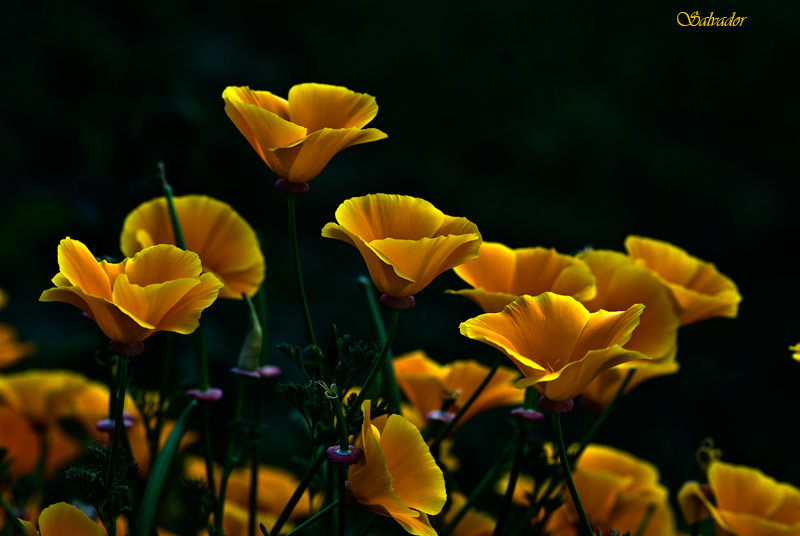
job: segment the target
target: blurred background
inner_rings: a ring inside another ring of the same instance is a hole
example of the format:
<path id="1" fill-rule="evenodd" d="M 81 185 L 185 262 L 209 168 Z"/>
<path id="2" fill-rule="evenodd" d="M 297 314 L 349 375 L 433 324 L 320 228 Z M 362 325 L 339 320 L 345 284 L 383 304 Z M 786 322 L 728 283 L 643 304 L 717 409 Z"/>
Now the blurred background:
<path id="1" fill-rule="evenodd" d="M 800 341 L 796 263 L 796 192 L 800 111 L 795 78 L 800 5 L 791 2 L 583 3 L 409 1 L 380 5 L 362 0 L 317 4 L 233 1 L 204 8 L 195 3 L 145 1 L 134 4 L 56 1 L 2 6 L 0 29 L 4 83 L 0 87 L 0 286 L 11 296 L 0 321 L 17 325 L 22 339 L 37 342 L 38 355 L 12 369 L 69 367 L 103 378 L 91 356 L 103 339 L 73 308 L 36 301 L 57 271 L 56 246 L 65 235 L 85 242 L 95 254 L 119 258 L 119 232 L 127 212 L 161 193 L 155 163 L 163 161 L 176 194 L 203 193 L 228 202 L 259 231 L 265 243 L 270 344 L 305 342 L 291 271 L 284 195 L 273 188 L 275 178 L 224 114 L 221 93 L 227 85 L 247 85 L 285 96 L 293 84 L 310 81 L 341 85 L 376 96 L 381 111 L 371 124 L 390 135 L 387 140 L 351 148 L 337 155 L 297 203 L 303 265 L 317 336 L 325 343 L 330 323 L 359 339 L 375 337 L 355 280 L 366 271 L 357 250 L 319 235 L 343 199 L 369 193 L 403 193 L 425 198 L 449 215 L 465 216 L 478 225 L 485 239 L 514 247 L 545 246 L 570 254 L 586 247 L 622 250 L 626 235 L 637 234 L 667 240 L 714 264 L 737 283 L 743 298 L 738 319 L 714 319 L 680 329 L 678 374 L 646 382 L 625 398 L 596 438 L 656 463 L 673 495 L 683 481 L 699 476 L 693 455 L 702 438 L 712 437 L 728 462 L 755 466 L 778 479 L 800 484 L 800 442 L 794 428 L 800 404 L 800 363 L 792 361 L 787 347 Z M 417 297 L 417 308 L 401 315 L 395 354 L 420 348 L 439 361 L 470 358 L 491 362 L 494 351 L 459 335 L 458 323 L 481 312 L 473 303 L 443 291 L 466 286 L 447 272 Z M 246 308 L 239 302 L 218 302 L 205 315 L 212 348 L 212 382 L 224 386 L 246 330 Z M 747 16 L 741 28 L 687 28 L 676 24 L 678 11 Z M 464 427 L 465 444 L 508 432 L 501 409 Z M 132 363 L 133 382 L 147 383 L 157 369 L 157 350 Z M 290 408 L 271 391 L 263 395 L 271 412 L 284 416 Z M 303 440 L 300 425 L 285 434 L 288 442 Z M 290 364 L 275 350 L 271 354 L 291 378 Z M 482 462 L 474 452 L 463 456 L 478 469 Z M 184 373 L 193 375 L 190 357 Z"/>

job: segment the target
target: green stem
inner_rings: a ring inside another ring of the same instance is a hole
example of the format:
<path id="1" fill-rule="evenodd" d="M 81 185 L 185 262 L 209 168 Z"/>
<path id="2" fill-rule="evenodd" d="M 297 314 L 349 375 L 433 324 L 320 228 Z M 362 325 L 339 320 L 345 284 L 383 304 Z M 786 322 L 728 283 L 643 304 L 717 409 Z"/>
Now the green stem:
<path id="1" fill-rule="evenodd" d="M 563 473 L 571 496 L 575 507 L 587 536 L 593 536 L 594 534 L 587 516 L 582 506 L 570 469 L 565 446 L 560 419 L 561 415 L 558 413 L 551 413 L 554 430 L 554 436 L 556 441 Z"/>
<path id="2" fill-rule="evenodd" d="M 327 514 L 330 510 L 337 506 L 341 502 L 337 499 L 332 502 L 308 519 L 289 532 L 286 536 L 290 536 L 294 534 L 298 534 L 304 529 L 316 522 L 323 516 Z"/>
<path id="3" fill-rule="evenodd" d="M 497 519 L 494 531 L 492 536 L 502 536 L 511 507 L 513 494 L 520 471 L 522 460 L 524 455 L 530 422 L 524 419 L 518 418 L 516 432 L 514 440 L 516 447 L 508 482 L 502 505 L 500 514 Z M 526 409 L 532 409 L 535 399 L 534 395 L 535 391 L 532 387 L 526 388 L 523 407 Z"/>
<path id="4" fill-rule="evenodd" d="M 294 262 L 295 276 L 299 294 L 303 315 L 303 319 L 308 340 L 310 345 L 316 345 L 316 340 L 313 329 L 307 300 L 304 287 L 300 261 L 296 224 L 295 194 L 287 194 L 287 206 L 290 234 L 290 245 Z"/>
<path id="5" fill-rule="evenodd" d="M 648 507 L 642 519 L 633 535 L 634 536 L 643 536 L 650 520 L 655 511 L 655 504 L 648 505 Z"/>
<path id="6" fill-rule="evenodd" d="M 173 354 L 174 337 L 172 333 L 168 333 L 166 339 L 166 346 L 161 364 L 161 379 L 156 414 L 156 422 L 151 440 L 150 449 L 150 457 L 151 463 L 154 463 L 159 451 L 160 445 L 160 438 L 163 426 L 166 409 L 166 401 L 170 390 L 169 375 Z"/>
<path id="7" fill-rule="evenodd" d="M 514 443 L 511 441 L 507 443 L 502 452 L 496 459 L 493 466 L 489 470 L 467 498 L 464 504 L 456 514 L 441 532 L 441 536 L 445 536 L 453 531 L 457 524 L 461 521 L 477 498 L 486 486 L 493 481 L 495 477 L 500 470 L 506 463 L 506 458 L 510 451 Z"/>
<path id="8" fill-rule="evenodd" d="M 285 523 L 319 468 L 325 459 L 325 449 L 321 447 L 318 451 L 315 458 L 308 468 L 301 481 L 298 485 L 290 499 L 284 508 L 270 531 L 271 535 L 277 536 Z"/>
<path id="9" fill-rule="evenodd" d="M 124 355 L 119 355 L 119 367 L 116 403 L 114 421 L 114 427 L 112 435 L 111 450 L 107 479 L 107 489 L 110 494 L 114 487 L 116 475 L 117 459 L 119 457 L 120 439 L 121 434 L 125 433 L 125 429 L 123 413 L 127 381 L 128 365 L 128 357 Z M 110 514 L 110 523 L 109 532 L 110 536 L 116 536 L 116 509 L 112 499 Z"/>
<path id="10" fill-rule="evenodd" d="M 184 237 L 174 205 L 173 198 L 173 191 L 171 186 L 166 179 L 165 165 L 162 161 L 157 164 L 159 174 L 162 184 L 162 188 L 165 195 L 169 212 L 176 245 L 183 250 L 187 249 Z"/>
<path id="11" fill-rule="evenodd" d="M 345 536 L 346 532 L 346 516 L 345 483 L 347 475 L 347 466 L 343 464 L 338 464 L 338 501 L 339 505 L 338 512 L 338 536 Z"/>
<path id="12" fill-rule="evenodd" d="M 13 508 L 11 506 L 7 501 L 5 497 L 0 496 L 0 504 L 2 505 L 2 509 L 6 514 L 6 519 L 9 520 L 11 527 L 24 536 L 27 533 L 24 527 L 14 512 Z"/>
<path id="13" fill-rule="evenodd" d="M 259 468 L 259 442 L 254 440 L 251 446 L 251 474 L 249 494 L 248 525 L 248 536 L 255 536 L 257 508 L 258 494 Z M 261 407 L 258 400 L 255 400 L 253 412 L 253 418 L 255 426 L 259 426 L 261 419 Z"/>
<path id="14" fill-rule="evenodd" d="M 370 279 L 366 276 L 363 275 L 358 277 L 357 281 L 363 293 L 368 306 L 375 331 L 379 341 L 385 341 L 386 337 L 386 329 L 383 322 L 378 303 L 374 295 L 374 287 Z"/>
<path id="15" fill-rule="evenodd" d="M 438 448 L 441 442 L 460 420 L 469 409 L 491 380 L 502 362 L 503 356 L 499 355 L 489 372 L 471 396 L 455 415 L 453 419 L 449 422 L 439 431 L 431 445 L 431 450 Z"/>
<path id="16" fill-rule="evenodd" d="M 383 362 L 381 374 L 381 388 L 380 390 L 389 402 L 393 411 L 399 412 L 401 399 L 399 390 L 394 375 L 391 350 L 390 348 Z M 374 294 L 374 288 L 370 279 L 363 275 L 358 277 L 358 283 L 361 288 L 368 306 L 377 337 L 380 342 L 385 342 L 387 335 L 378 304 Z"/>
<path id="17" fill-rule="evenodd" d="M 233 460 L 237 445 L 237 440 L 241 437 L 235 430 L 229 438 L 227 450 L 220 479 L 220 483 L 218 497 L 215 510 L 215 524 L 219 530 L 222 530 L 227 483 L 233 468 Z M 233 423 L 233 427 L 240 425 L 242 418 L 248 378 L 240 375 L 239 379 L 237 393 L 237 400 Z"/>
<path id="18" fill-rule="evenodd" d="M 399 309 L 392 309 L 391 311 L 389 331 L 383 347 L 373 364 L 372 368 L 359 393 L 353 405 L 348 408 L 346 418 L 349 419 L 355 412 L 360 410 L 360 405 L 366 397 L 369 389 L 371 385 L 374 381 L 384 361 L 387 357 L 390 348 L 396 334 L 399 313 Z"/>
<path id="19" fill-rule="evenodd" d="M 586 446 L 603 423 L 625 391 L 625 389 L 631 380 L 636 369 L 630 369 L 623 380 L 611 401 L 604 409 L 603 411 L 594 422 L 590 430 L 586 433 L 581 441 L 578 453 L 582 452 Z"/>

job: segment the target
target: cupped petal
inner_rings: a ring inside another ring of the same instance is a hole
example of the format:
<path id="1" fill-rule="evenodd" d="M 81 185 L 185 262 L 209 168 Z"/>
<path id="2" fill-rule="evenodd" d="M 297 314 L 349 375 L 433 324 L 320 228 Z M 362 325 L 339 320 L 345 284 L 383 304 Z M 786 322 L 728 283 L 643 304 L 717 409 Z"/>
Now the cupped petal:
<path id="1" fill-rule="evenodd" d="M 398 415 L 390 415 L 382 432 L 379 441 L 386 463 L 387 468 L 392 476 L 392 488 L 403 503 L 410 508 L 429 514 L 439 514 L 446 501 L 446 494 L 443 473 L 436 463 L 418 429 L 406 419 Z"/>
<path id="2" fill-rule="evenodd" d="M 424 288 L 441 273 L 468 260 L 476 257 L 481 241 L 480 234 L 475 233 L 460 235 L 449 235 L 432 238 L 423 238 L 416 240 L 401 240 L 393 238 L 387 238 L 370 242 L 368 246 L 385 262 L 391 265 L 397 275 L 402 278 L 413 280 L 414 284 L 403 290 L 404 295 L 415 294 Z"/>
<path id="3" fill-rule="evenodd" d="M 335 213 L 337 223 L 366 242 L 387 238 L 403 240 L 415 240 L 427 237 L 433 237 L 445 222 L 445 215 L 428 201 L 410 196 L 378 193 L 349 199 L 340 204 Z"/>
<path id="4" fill-rule="evenodd" d="M 794 497 L 794 504 L 800 503 L 800 490 L 787 484 L 780 483 L 756 469 L 719 462 L 714 462 L 708 470 L 708 480 L 715 496 L 717 505 L 720 510 L 753 515 L 769 519 L 773 517 L 776 512 L 781 511 L 780 521 L 786 524 L 800 524 L 800 510 L 795 510 L 787 515 L 785 511 L 781 510 L 781 506 L 787 495 Z"/>
<path id="5" fill-rule="evenodd" d="M 225 112 L 237 128 L 263 160 L 269 165 L 270 163 L 266 157 L 270 149 L 286 146 L 303 139 L 307 133 L 307 128 L 295 124 L 275 113 L 256 104 L 239 100 L 244 95 L 242 91 L 231 91 L 227 90 L 222 94 L 225 101 Z M 272 168 L 274 172 L 280 176 L 277 170 Z"/>
<path id="6" fill-rule="evenodd" d="M 49 506 L 42 511 L 39 518 L 39 525 L 41 536 L 104 536 L 105 532 L 92 520 L 84 513 L 77 508 L 69 504 L 63 502 Z"/>
<path id="7" fill-rule="evenodd" d="M 190 289 L 179 302 L 172 307 L 162 318 L 159 325 L 160 330 L 176 332 L 182 334 L 189 334 L 195 331 L 199 325 L 199 319 L 203 311 L 217 299 L 219 291 L 223 288 L 223 283 L 211 273 L 201 274 L 199 284 Z"/>
<path id="8" fill-rule="evenodd" d="M 108 277 L 87 247 L 79 241 L 67 237 L 61 241 L 58 247 L 58 262 L 60 271 L 70 282 L 74 286 L 80 287 L 85 294 L 107 299 L 111 299 L 111 287 Z"/>
<path id="9" fill-rule="evenodd" d="M 733 318 L 737 316 L 741 297 L 735 284 L 732 280 L 718 271 L 714 264 L 706 262 L 688 254 L 685 250 L 663 241 L 637 236 L 629 236 L 624 243 L 631 258 L 642 264 L 662 278 L 670 288 L 680 308 L 679 315 L 681 326 L 701 320 L 717 316 Z"/>
<path id="10" fill-rule="evenodd" d="M 137 252 L 127 263 L 125 270 L 125 274 L 130 283 L 141 287 L 168 282 L 185 278 L 197 278 L 202 273 L 202 266 L 199 256 L 192 251 L 183 250 L 171 244 L 157 244 Z M 116 289 L 117 279 L 114 289 Z"/>
<path id="11" fill-rule="evenodd" d="M 222 92 L 222 98 L 230 101 L 253 105 L 268 111 L 276 115 L 285 120 L 290 121 L 289 114 L 289 104 L 287 100 L 281 97 L 275 95 L 270 92 L 261 90 L 251 90 L 248 86 L 241 87 L 229 86 Z"/>
<path id="12" fill-rule="evenodd" d="M 118 307 L 141 325 L 154 329 L 161 329 L 162 318 L 179 302 L 184 299 L 185 295 L 193 288 L 199 284 L 199 279 L 191 278 L 185 278 L 172 280 L 162 283 L 140 286 L 130 282 L 126 273 L 118 277 L 113 290 L 114 302 Z"/>
<path id="13" fill-rule="evenodd" d="M 263 157 L 273 172 L 280 177 L 292 183 L 305 183 L 315 178 L 324 168 L 335 154 L 349 147 L 386 138 L 387 134 L 375 128 L 363 129 L 352 128 L 346 129 L 337 129 L 325 128 L 311 133 L 307 136 L 298 140 L 276 147 L 266 148 Z"/>
<path id="14" fill-rule="evenodd" d="M 226 298 L 241 298 L 242 292 L 252 297 L 263 280 L 265 267 L 264 258 L 254 231 L 246 221 L 228 204 L 204 195 L 189 195 L 172 198 L 183 233 L 187 249 L 198 254 L 204 271 L 211 271 L 226 284 L 219 296 Z M 163 196 L 144 203 L 135 209 L 126 217 L 120 240 L 122 252 L 127 256 L 133 256 L 136 252 L 153 244 L 175 244 L 174 237 L 166 200 Z"/>
<path id="15" fill-rule="evenodd" d="M 142 325 L 111 302 L 99 297 L 87 295 L 78 287 L 57 287 L 43 291 L 38 301 L 47 302 L 62 302 L 71 304 L 79 308 L 89 315 L 108 338 L 114 341 L 125 344 L 144 340 L 153 333 L 153 326 L 146 322 Z"/>
<path id="16" fill-rule="evenodd" d="M 346 128 L 362 128 L 377 116 L 378 108 L 375 97 L 364 93 L 358 93 L 341 86 L 313 83 L 305 83 L 293 86 L 288 93 L 289 113 L 292 122 L 306 127 L 310 133 L 325 128 L 339 129 Z"/>
<path id="17" fill-rule="evenodd" d="M 626 310 L 616 311 L 607 311 L 602 309 L 591 314 L 575 345 L 570 361 L 574 361 L 580 359 L 589 352 L 595 349 L 607 348 L 616 345 L 623 346 L 629 341 L 635 329 L 639 324 L 639 319 L 646 307 L 642 304 L 638 303 L 629 305 Z M 636 352 L 643 359 L 650 359 L 649 356 Z"/>

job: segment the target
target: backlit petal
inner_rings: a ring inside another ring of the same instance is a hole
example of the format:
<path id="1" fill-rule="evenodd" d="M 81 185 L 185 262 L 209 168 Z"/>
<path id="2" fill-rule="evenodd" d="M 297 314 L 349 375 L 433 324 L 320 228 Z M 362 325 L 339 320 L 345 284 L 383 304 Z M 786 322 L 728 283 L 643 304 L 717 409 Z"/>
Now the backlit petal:
<path id="1" fill-rule="evenodd" d="M 206 273 L 199 277 L 200 283 L 187 292 L 183 299 L 169 310 L 160 321 L 159 329 L 184 334 L 193 333 L 199 325 L 200 314 L 215 301 L 219 292 L 223 285 L 221 281 L 212 274 Z"/>
<path id="2" fill-rule="evenodd" d="M 335 213 L 336 221 L 343 227 L 362 238 L 366 242 L 387 238 L 403 240 L 415 240 L 426 237 L 433 237 L 443 224 L 445 215 L 426 200 L 409 196 L 389 194 L 372 194 L 349 199 L 339 205 Z"/>
<path id="3" fill-rule="evenodd" d="M 223 91 L 222 98 L 228 100 L 253 105 L 266 110 L 280 117 L 285 120 L 290 121 L 289 116 L 289 108 L 288 101 L 267 91 L 256 90 L 252 90 L 248 87 L 239 87 L 229 86 Z"/>
<path id="4" fill-rule="evenodd" d="M 125 273 L 130 283 L 142 287 L 154 284 L 158 284 L 183 278 L 196 278 L 201 274 L 202 266 L 198 255 L 191 251 L 186 251 L 169 244 L 157 244 L 136 253 L 128 262 L 125 269 Z"/>
<path id="5" fill-rule="evenodd" d="M 258 106 L 238 100 L 240 95 L 227 91 L 222 95 L 225 100 L 225 112 L 237 128 L 245 137 L 259 156 L 266 161 L 266 153 L 271 149 L 288 145 L 302 139 L 307 133 L 307 129 L 303 127 L 290 122 L 273 112 Z"/>
<path id="6" fill-rule="evenodd" d="M 306 127 L 310 133 L 325 128 L 341 129 L 346 128 L 362 128 L 372 120 L 377 115 L 378 109 L 375 98 L 367 94 L 355 92 L 344 87 L 313 83 L 305 83 L 293 86 L 290 90 L 288 96 L 289 114 L 293 123 Z"/>
<path id="7" fill-rule="evenodd" d="M 60 271 L 73 285 L 82 288 L 86 294 L 111 299 L 111 287 L 107 276 L 87 247 L 79 241 L 67 237 L 60 242 L 58 249 L 58 262 Z"/>
<path id="8" fill-rule="evenodd" d="M 39 525 L 41 536 L 104 536 L 104 531 L 92 520 L 87 515 L 77 508 L 69 504 L 61 502 L 50 506 L 44 509 L 40 515 L 39 520 Z"/>

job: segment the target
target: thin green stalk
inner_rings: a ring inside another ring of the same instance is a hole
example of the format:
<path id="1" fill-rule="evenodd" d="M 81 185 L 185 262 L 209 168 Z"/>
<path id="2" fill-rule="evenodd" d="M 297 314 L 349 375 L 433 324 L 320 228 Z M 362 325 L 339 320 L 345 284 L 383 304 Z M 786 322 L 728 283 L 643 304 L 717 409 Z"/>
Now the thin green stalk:
<path id="1" fill-rule="evenodd" d="M 161 377 L 156 415 L 156 422 L 150 446 L 150 459 L 155 460 L 159 450 L 160 437 L 162 432 L 166 408 L 166 401 L 170 390 L 169 375 L 173 355 L 174 337 L 172 333 L 167 333 L 166 342 L 166 346 L 161 363 Z"/>
<path id="2" fill-rule="evenodd" d="M 453 419 L 449 422 L 439 431 L 431 445 L 431 450 L 438 448 L 441 442 L 460 420 L 469 409 L 491 380 L 502 362 L 503 356 L 499 355 L 492 367 L 482 382 L 466 402 L 456 414 Z"/>
<path id="3" fill-rule="evenodd" d="M 301 480 L 290 499 L 284 508 L 270 531 L 271 535 L 277 536 L 306 489 L 322 463 L 326 457 L 324 448 L 320 448 L 317 453 L 314 459 Z"/>
<path id="4" fill-rule="evenodd" d="M 504 448 L 502 452 L 496 459 L 493 465 L 473 490 L 464 503 L 461 508 L 440 533 L 443 536 L 450 534 L 467 513 L 469 509 L 486 486 L 493 481 L 495 477 L 500 470 L 506 463 L 506 458 L 514 444 L 513 441 L 509 441 Z"/>
<path id="5" fill-rule="evenodd" d="M 385 328 L 377 301 L 374 295 L 374 287 L 371 281 L 367 276 L 360 275 L 357 280 L 358 284 L 362 291 L 370 312 L 370 314 L 377 337 L 378 341 L 385 341 L 387 333 Z"/>
<path id="6" fill-rule="evenodd" d="M 346 532 L 346 516 L 345 483 L 347 475 L 347 468 L 350 467 L 343 464 L 338 464 L 338 501 L 339 505 L 338 512 L 338 536 L 345 536 Z"/>
<path id="7" fill-rule="evenodd" d="M 340 501 L 336 499 L 324 508 L 289 532 L 286 536 L 290 536 L 295 534 L 299 534 L 302 530 L 315 523 L 323 516 L 325 515 L 332 509 L 338 505 Z"/>
<path id="8" fill-rule="evenodd" d="M 384 361 L 387 357 L 396 333 L 399 314 L 399 309 L 393 309 L 391 310 L 389 331 L 383 347 L 380 353 L 374 362 L 372 368 L 359 393 L 353 405 L 349 407 L 345 419 L 349 419 L 355 412 L 360 410 L 360 405 L 366 397 L 369 389 L 371 385 L 374 381 Z"/>
<path id="9" fill-rule="evenodd" d="M 232 433 L 229 438 L 227 450 L 220 479 L 219 491 L 215 511 L 215 523 L 220 530 L 223 525 L 224 507 L 228 480 L 233 468 L 233 459 L 236 449 L 237 440 L 240 436 L 236 433 Z M 246 394 L 248 377 L 244 376 L 239 376 L 236 405 L 233 423 L 233 426 L 237 426 L 242 420 L 243 411 Z"/>
<path id="10" fill-rule="evenodd" d="M 583 436 L 578 453 L 582 452 L 591 439 L 606 419 L 609 414 L 623 394 L 625 389 L 631 380 L 636 369 L 630 369 L 623 380 L 613 398 L 603 411 L 593 423 L 589 431 Z"/>
<path id="11" fill-rule="evenodd" d="M 633 536 L 643 536 L 647 527 L 652 516 L 655 511 L 655 505 L 651 503 L 648 507 L 642 519 L 637 528 L 633 534 Z"/>
<path id="12" fill-rule="evenodd" d="M 258 493 L 259 469 L 259 442 L 254 440 L 251 446 L 251 473 L 249 495 L 248 522 L 248 536 L 255 536 Z M 253 419 L 257 427 L 260 423 L 261 417 L 261 407 L 258 400 L 255 400 L 253 415 Z"/>
<path id="13" fill-rule="evenodd" d="M 305 291 L 301 269 L 298 242 L 296 224 L 295 195 L 287 192 L 287 206 L 290 234 L 290 245 L 294 262 L 295 275 L 303 314 L 303 319 L 309 344 L 316 345 L 316 341 Z"/>
<path id="14" fill-rule="evenodd" d="M 563 473 L 571 496 L 575 507 L 587 536 L 593 536 L 594 534 L 587 516 L 583 508 L 571 474 L 564 441 L 559 413 L 551 413 L 554 430 L 554 436 L 556 441 Z"/>
<path id="15" fill-rule="evenodd" d="M 173 191 L 171 186 L 166 179 L 165 165 L 162 161 L 157 164 L 159 174 L 162 184 L 162 188 L 164 192 L 172 225 L 176 245 L 183 250 L 187 249 L 184 237 L 173 201 Z"/>
<path id="16" fill-rule="evenodd" d="M 128 357 L 125 355 L 119 355 L 119 367 L 116 403 L 114 421 L 114 427 L 112 435 L 111 450 L 107 479 L 107 490 L 110 492 L 114 487 L 116 475 L 117 459 L 119 456 L 119 449 L 120 437 L 125 431 L 123 412 L 127 382 L 128 364 Z M 111 515 L 109 531 L 110 536 L 116 536 L 116 508 L 112 503 L 110 513 Z"/>
<path id="17" fill-rule="evenodd" d="M 389 349 L 386 357 L 383 361 L 381 375 L 381 387 L 380 391 L 390 404 L 393 410 L 399 412 L 401 398 L 394 374 L 391 349 Z M 365 276 L 359 276 L 358 281 L 363 293 L 369 309 L 378 340 L 383 343 L 386 339 L 387 335 L 378 304 L 374 294 L 374 288 L 370 279 Z"/>

